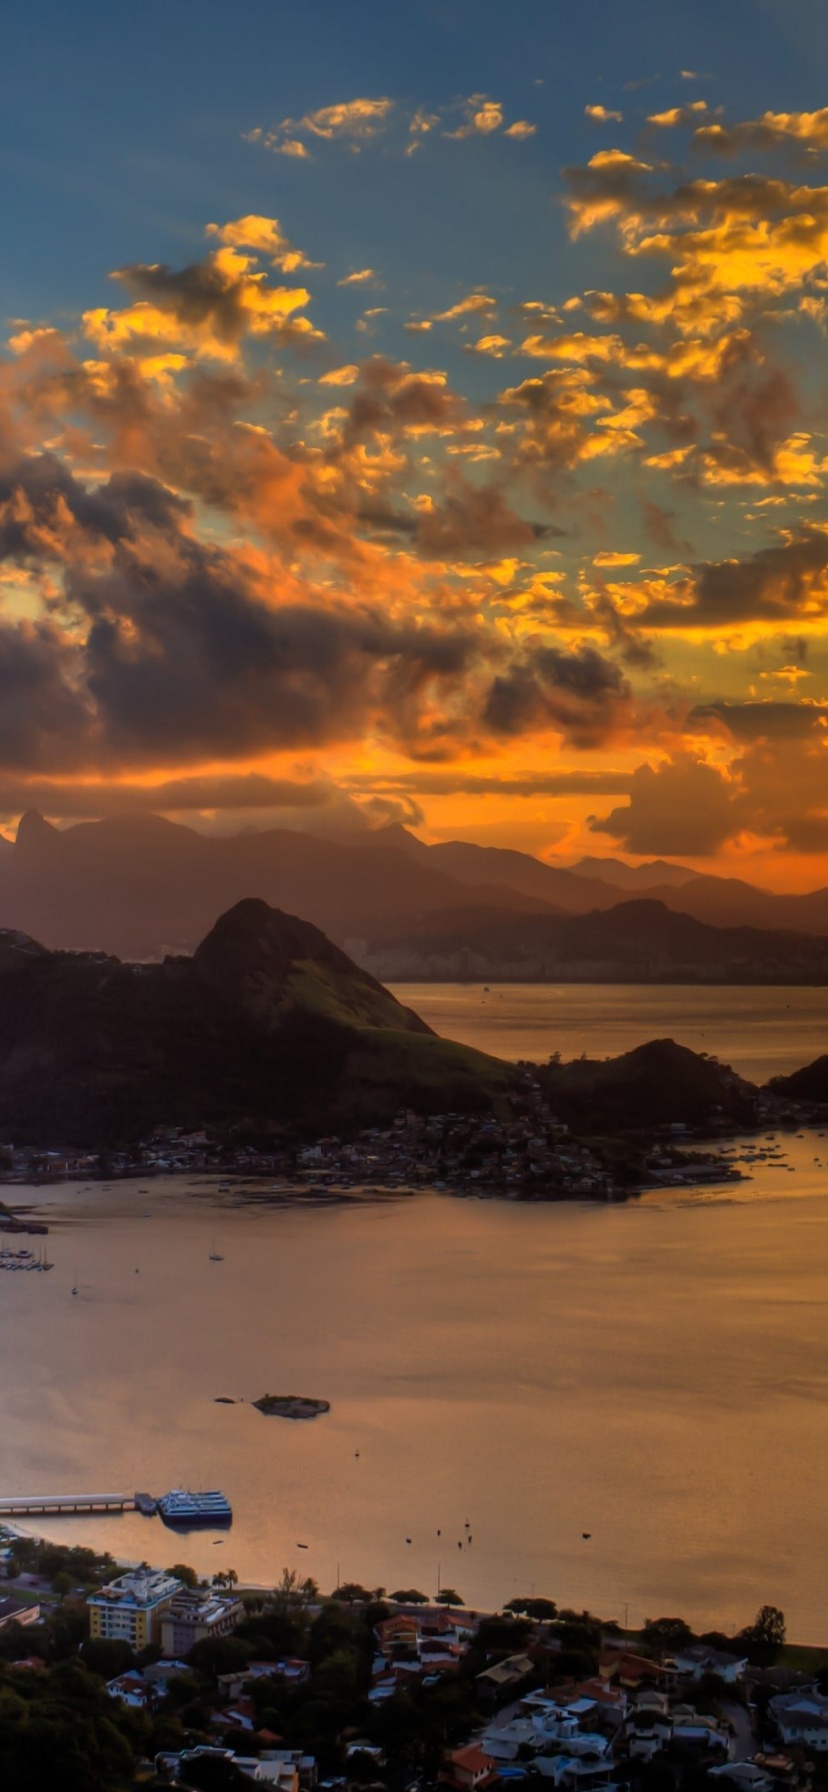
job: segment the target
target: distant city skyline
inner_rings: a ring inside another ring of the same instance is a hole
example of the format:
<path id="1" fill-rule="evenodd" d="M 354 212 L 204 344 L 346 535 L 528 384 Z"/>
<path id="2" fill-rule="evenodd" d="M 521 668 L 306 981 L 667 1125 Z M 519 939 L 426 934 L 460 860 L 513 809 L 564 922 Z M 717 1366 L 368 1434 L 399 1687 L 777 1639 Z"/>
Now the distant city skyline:
<path id="1" fill-rule="evenodd" d="M 127 17 L 87 2 L 71 19 L 53 3 L 17 23 L 2 69 L 3 348 L 0 379 L 0 829 L 32 805 L 58 821 L 146 806 L 205 828 L 297 824 L 331 830 L 401 820 L 432 842 L 457 836 L 570 863 L 584 854 L 666 857 L 785 890 L 828 883 L 828 546 L 825 333 L 828 321 L 828 15 L 809 0 L 633 4 L 407 0 L 399 7 L 243 0 L 235 12 L 184 3 Z"/>

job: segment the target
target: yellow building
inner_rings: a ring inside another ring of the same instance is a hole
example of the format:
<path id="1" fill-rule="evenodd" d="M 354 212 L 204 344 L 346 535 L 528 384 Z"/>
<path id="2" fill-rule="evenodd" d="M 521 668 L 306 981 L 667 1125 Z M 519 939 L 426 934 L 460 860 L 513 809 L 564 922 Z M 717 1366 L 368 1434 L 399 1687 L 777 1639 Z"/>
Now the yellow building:
<path id="1" fill-rule="evenodd" d="M 136 1651 L 160 1640 L 160 1619 L 172 1601 L 182 1589 L 182 1583 L 175 1577 L 159 1571 L 141 1570 L 123 1575 L 88 1598 L 91 1637 L 126 1641 Z"/>

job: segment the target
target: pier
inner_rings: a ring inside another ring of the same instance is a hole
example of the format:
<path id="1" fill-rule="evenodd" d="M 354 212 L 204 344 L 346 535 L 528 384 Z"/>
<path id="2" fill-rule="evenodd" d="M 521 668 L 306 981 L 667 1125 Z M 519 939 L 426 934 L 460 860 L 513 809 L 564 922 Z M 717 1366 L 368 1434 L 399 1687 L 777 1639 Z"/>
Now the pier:
<path id="1" fill-rule="evenodd" d="M 90 1494 L 37 1495 L 0 1498 L 0 1519 L 13 1517 L 73 1515 L 111 1513 L 140 1510 L 148 1515 L 155 1510 L 155 1501 L 145 1494 L 100 1493 Z"/>

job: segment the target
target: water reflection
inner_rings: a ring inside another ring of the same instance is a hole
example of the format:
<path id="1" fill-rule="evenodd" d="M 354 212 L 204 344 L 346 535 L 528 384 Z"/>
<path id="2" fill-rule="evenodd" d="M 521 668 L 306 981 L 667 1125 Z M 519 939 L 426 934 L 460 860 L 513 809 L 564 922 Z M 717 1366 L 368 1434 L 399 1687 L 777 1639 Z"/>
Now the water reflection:
<path id="1" fill-rule="evenodd" d="M 525 1206 L 427 1195 L 318 1211 L 276 1209 L 174 1182 L 15 1194 L 49 1208 L 51 1275 L 0 1277 L 2 1492 L 223 1486 L 234 1504 L 234 1528 L 220 1551 L 208 1533 L 177 1542 L 155 1521 L 137 1517 L 62 1521 L 59 1535 L 92 1541 L 130 1559 L 189 1560 L 204 1573 L 230 1565 L 245 1579 L 271 1582 L 288 1563 L 332 1587 L 337 1576 L 433 1591 L 439 1569 L 470 1601 L 499 1602 L 532 1585 L 567 1603 L 641 1618 L 668 1610 L 722 1625 L 745 1623 L 761 1600 L 781 1604 L 797 1638 L 824 1636 L 824 1481 L 828 1460 L 828 1179 L 821 1139 L 783 1139 L 789 1162 L 758 1161 L 744 1186 L 648 1196 L 623 1208 Z M 264 1391 L 317 1395 L 332 1401 L 331 1414 L 306 1424 L 262 1416 L 249 1403 Z M 223 1262 L 210 1261 L 218 1237 Z"/>
<path id="2" fill-rule="evenodd" d="M 408 984 L 393 986 L 398 1000 L 416 1009 L 436 1031 L 504 1058 L 543 1061 L 558 1049 L 565 1060 L 585 1053 L 601 1058 L 627 1051 L 653 1038 L 670 1037 L 696 1051 L 709 1051 L 757 1083 L 807 1064 L 826 1050 L 826 990 L 814 988 L 492 984 Z"/>

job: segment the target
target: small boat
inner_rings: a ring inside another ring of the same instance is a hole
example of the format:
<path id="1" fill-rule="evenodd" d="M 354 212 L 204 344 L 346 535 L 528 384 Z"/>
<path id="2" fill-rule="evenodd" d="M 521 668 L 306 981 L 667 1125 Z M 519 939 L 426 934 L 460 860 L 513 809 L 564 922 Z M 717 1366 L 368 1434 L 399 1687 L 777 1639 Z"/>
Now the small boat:
<path id="1" fill-rule="evenodd" d="M 223 1254 L 218 1252 L 214 1245 L 209 1254 L 209 1261 L 214 1262 L 220 1262 L 224 1261 Z"/>

